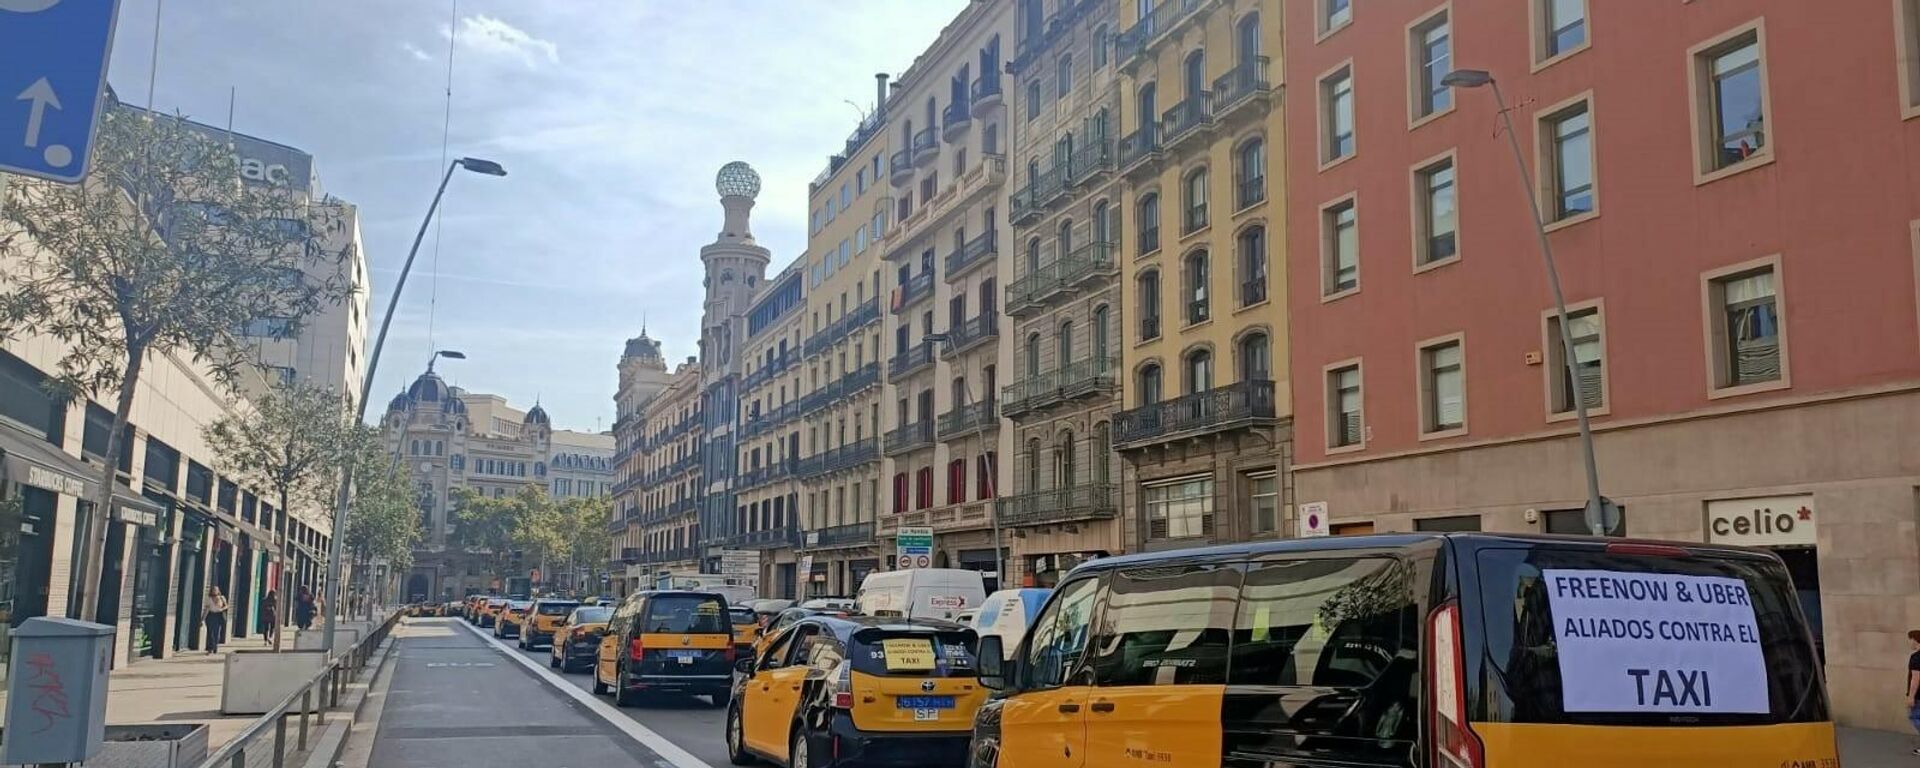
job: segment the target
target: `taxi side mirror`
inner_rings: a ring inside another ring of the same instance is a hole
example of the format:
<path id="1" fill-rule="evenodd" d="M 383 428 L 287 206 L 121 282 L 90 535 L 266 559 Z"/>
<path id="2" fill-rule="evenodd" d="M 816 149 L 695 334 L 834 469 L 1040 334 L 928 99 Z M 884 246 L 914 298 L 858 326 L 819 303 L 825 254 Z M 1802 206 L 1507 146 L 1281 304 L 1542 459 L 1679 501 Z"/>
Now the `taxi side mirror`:
<path id="1" fill-rule="evenodd" d="M 751 675 L 754 670 L 755 660 L 750 656 L 737 659 L 734 665 L 735 670 L 743 674 Z"/>
<path id="2" fill-rule="evenodd" d="M 979 683 L 988 689 L 997 691 L 1005 689 L 1007 685 L 1007 666 L 1004 661 L 1003 638 L 997 635 L 991 635 L 980 639 L 976 653 Z"/>

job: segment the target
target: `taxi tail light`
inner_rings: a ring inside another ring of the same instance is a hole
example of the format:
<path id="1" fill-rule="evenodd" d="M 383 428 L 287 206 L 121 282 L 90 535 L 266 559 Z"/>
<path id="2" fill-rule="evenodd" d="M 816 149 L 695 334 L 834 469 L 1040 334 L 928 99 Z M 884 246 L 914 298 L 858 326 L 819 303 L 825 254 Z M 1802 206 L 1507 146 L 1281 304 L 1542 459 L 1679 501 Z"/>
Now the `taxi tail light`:
<path id="1" fill-rule="evenodd" d="M 853 706 L 854 699 L 851 687 L 851 674 L 848 666 L 843 665 L 839 673 L 836 677 L 833 691 L 832 704 L 834 708 L 850 710 Z"/>
<path id="2" fill-rule="evenodd" d="M 1453 602 L 1436 609 L 1428 618 L 1429 672 L 1428 688 L 1430 705 L 1429 718 L 1434 739 L 1431 748 L 1433 755 L 1430 764 L 1436 768 L 1484 768 L 1484 747 L 1466 724 L 1466 697 L 1459 603 Z"/>
<path id="3" fill-rule="evenodd" d="M 633 638 L 629 644 L 629 655 L 630 661 L 637 662 L 642 661 L 644 657 L 644 648 L 642 640 L 638 638 Z"/>
<path id="4" fill-rule="evenodd" d="M 725 662 L 729 665 L 735 664 L 737 653 L 736 646 L 730 644 L 725 647 L 723 654 Z"/>

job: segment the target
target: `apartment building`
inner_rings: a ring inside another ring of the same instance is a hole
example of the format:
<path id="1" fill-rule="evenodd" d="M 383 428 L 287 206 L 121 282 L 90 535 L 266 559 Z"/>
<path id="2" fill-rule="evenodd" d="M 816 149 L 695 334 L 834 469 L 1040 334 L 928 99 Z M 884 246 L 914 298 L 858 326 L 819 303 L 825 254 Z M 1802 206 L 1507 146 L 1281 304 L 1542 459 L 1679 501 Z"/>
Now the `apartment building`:
<path id="1" fill-rule="evenodd" d="M 1005 362 L 1000 340 L 1005 322 L 999 298 L 1001 233 L 1008 231 L 1007 136 L 1002 47 L 1013 33 L 1010 2 L 976 2 L 962 10 L 893 85 L 883 131 L 892 144 L 888 165 L 893 224 L 877 242 L 887 291 L 882 333 L 887 359 L 881 418 L 889 507 L 878 532 L 885 553 L 901 527 L 932 528 L 935 537 L 932 554 L 911 566 L 966 568 L 984 572 L 990 588 L 998 583 L 1001 557 L 992 516 L 993 499 L 1004 484 L 999 460 L 1012 440 L 996 412 L 995 393 Z"/>
<path id="2" fill-rule="evenodd" d="M 890 214 L 886 182 L 887 147 L 880 131 L 885 122 L 887 75 L 877 75 L 875 105 L 808 188 L 811 214 L 804 278 L 804 336 L 794 374 L 799 398 L 796 412 L 782 415 L 805 431 L 797 471 L 803 535 L 797 567 L 801 595 L 851 595 L 863 578 L 882 565 L 873 534 L 880 502 L 881 463 L 880 456 L 882 265 L 877 242 L 887 232 Z"/>
<path id="3" fill-rule="evenodd" d="M 638 522 L 644 494 L 646 429 L 645 417 L 648 407 L 672 380 L 658 341 L 650 338 L 644 327 L 640 335 L 627 341 L 618 365 L 618 384 L 615 396 L 616 416 L 613 432 L 614 439 L 612 501 L 608 530 L 612 538 L 609 559 L 618 575 L 611 586 L 623 597 L 637 585 L 625 574 L 641 546 L 641 529 Z"/>
<path id="4" fill-rule="evenodd" d="M 725 539 L 726 547 L 758 551 L 760 595 L 792 599 L 799 595 L 798 555 L 801 482 L 799 473 L 803 426 L 799 417 L 806 310 L 806 278 L 811 259 L 805 254 L 767 283 L 748 308 L 742 377 L 740 381 L 739 477 L 735 481 L 737 510 L 732 534 Z"/>
<path id="5" fill-rule="evenodd" d="M 697 359 L 690 358 L 676 367 L 664 389 L 641 408 L 640 476 L 634 484 L 639 493 L 638 515 L 628 519 L 627 540 L 635 543 L 621 552 L 628 591 L 651 588 L 658 573 L 700 573 L 702 547 L 700 510 L 708 488 L 703 458 L 707 441 L 703 391 L 704 372 Z"/>
<path id="6" fill-rule="evenodd" d="M 1122 506 L 1132 518 L 1129 545 L 1150 549 L 1282 535 L 1290 505 L 1291 420 L 1285 273 L 1273 268 L 1274 244 L 1285 242 L 1284 154 L 1269 149 L 1280 145 L 1283 134 L 1280 68 L 1271 65 L 1281 45 L 1280 0 L 1141 0 L 1122 4 L 1111 53 L 1119 90 L 1117 164 L 1127 227 L 1116 256 L 1123 304 L 1128 310 L 1120 351 L 1125 409 L 1113 415 L 1111 441 L 1125 461 Z"/>
<path id="7" fill-rule="evenodd" d="M 1111 46 L 1116 29 L 1113 3 L 1108 0 L 1022 0 L 1017 5 L 1015 55 L 1008 66 L 1007 91 L 1012 138 L 1009 213 L 1012 236 L 998 258 L 1007 282 L 1008 376 L 998 395 L 1001 412 L 1011 420 L 1009 480 L 997 506 L 1008 555 L 1009 584 L 1049 586 L 1081 561 L 1130 550 L 1125 524 L 1120 518 L 1119 461 L 1111 442 L 1113 413 L 1120 407 L 1123 311 L 1117 286 L 1121 193 L 1115 167 L 1118 77 Z"/>
<path id="8" fill-rule="evenodd" d="M 1585 482 L 1573 411 L 1583 403 L 1592 419 L 1601 491 L 1625 510 L 1609 534 L 1772 547 L 1783 557 L 1822 645 L 1835 716 L 1842 724 L 1905 729 L 1902 709 L 1884 705 L 1885 680 L 1900 679 L 1920 575 L 1914 489 L 1920 482 L 1920 450 L 1911 435 L 1920 416 L 1916 256 L 1920 249 L 1920 121 L 1920 11 L 1912 1 L 1833 6 L 1778 0 L 1737 3 L 1603 3 L 1592 0 L 1464 1 L 1387 4 L 1320 0 L 1287 5 L 1285 67 L 1296 84 L 1288 115 L 1291 295 L 1298 440 L 1298 500 L 1326 513 L 1334 533 L 1398 530 L 1584 531 Z M 1572 351 L 1566 354 L 1526 192 L 1533 191 L 1565 292 Z M 1502 95 L 1526 168 L 1517 168 L 1494 94 Z M 1499 92 L 1477 76 L 1448 83 L 1454 69 L 1488 72 Z"/>

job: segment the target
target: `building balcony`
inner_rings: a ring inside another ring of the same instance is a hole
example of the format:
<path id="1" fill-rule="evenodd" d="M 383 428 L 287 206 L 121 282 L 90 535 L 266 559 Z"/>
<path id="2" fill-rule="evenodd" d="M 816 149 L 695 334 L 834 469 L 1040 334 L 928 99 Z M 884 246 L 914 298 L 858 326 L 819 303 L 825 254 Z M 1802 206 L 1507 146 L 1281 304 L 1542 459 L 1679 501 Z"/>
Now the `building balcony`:
<path id="1" fill-rule="evenodd" d="M 945 259 L 945 280 L 951 284 L 970 272 L 973 267 L 994 262 L 993 258 L 997 253 L 997 229 L 991 229 L 974 237 L 963 245 L 960 249 L 948 254 Z"/>
<path id="2" fill-rule="evenodd" d="M 1080 246 L 1064 256 L 1014 280 L 1007 288 L 1007 312 L 1015 316 L 1022 316 L 1035 313 L 1044 308 L 1053 300 L 1067 295 L 1097 278 L 1110 277 L 1117 274 L 1113 243 L 1099 242 Z"/>
<path id="3" fill-rule="evenodd" d="M 869 545 L 874 541 L 874 525 L 871 521 L 844 525 L 832 526 L 810 531 L 805 534 L 806 549 L 833 548 Z"/>
<path id="4" fill-rule="evenodd" d="M 969 130 L 973 119 L 970 106 L 963 101 L 954 101 L 945 107 L 942 112 L 942 138 L 949 143 L 956 143 L 965 137 Z"/>
<path id="5" fill-rule="evenodd" d="M 1275 421 L 1275 388 L 1272 380 L 1254 380 L 1224 386 L 1116 413 L 1114 417 L 1114 444 L 1117 449 L 1135 449 L 1182 439 L 1270 424 Z"/>
<path id="6" fill-rule="evenodd" d="M 665 507 L 663 518 L 669 519 L 690 514 L 698 510 L 705 498 L 701 496 L 688 496 L 670 503 Z"/>
<path id="7" fill-rule="evenodd" d="M 1114 519 L 1118 513 L 1118 494 L 1113 484 L 1079 484 L 1065 488 L 1030 491 L 996 499 L 996 512 L 1002 526 L 1021 527 L 1089 520 Z"/>
<path id="8" fill-rule="evenodd" d="M 625 547 L 620 550 L 621 554 L 619 560 L 623 564 L 633 564 L 641 562 L 643 558 L 643 552 L 641 548 L 635 547 Z"/>
<path id="9" fill-rule="evenodd" d="M 1090 357 L 1064 365 L 1054 374 L 1061 400 L 1068 401 L 1092 395 L 1111 395 L 1118 390 L 1116 372 L 1120 367 L 1120 361 L 1114 357 Z"/>
<path id="10" fill-rule="evenodd" d="M 832 404 L 840 398 L 840 382 L 834 381 L 827 383 L 803 396 L 799 401 L 799 408 L 802 416 L 808 416 Z"/>
<path id="11" fill-rule="evenodd" d="M 880 300 L 876 297 L 860 305 L 808 338 L 803 345 L 803 356 L 812 357 L 827 352 L 852 333 L 880 319 Z"/>
<path id="12" fill-rule="evenodd" d="M 840 394 L 844 397 L 851 397 L 871 387 L 878 385 L 880 380 L 880 366 L 877 361 L 865 364 L 842 377 L 840 384 Z"/>
<path id="13" fill-rule="evenodd" d="M 984 72 L 982 76 L 973 80 L 970 92 L 970 108 L 973 116 L 977 119 L 985 119 L 995 110 L 1004 107 L 1002 75 L 996 68 L 993 72 Z"/>
<path id="14" fill-rule="evenodd" d="M 921 420 L 889 431 L 885 436 L 885 451 L 887 455 L 893 456 L 932 446 L 934 439 L 934 423 L 930 420 Z"/>
<path id="15" fill-rule="evenodd" d="M 890 309 L 895 316 L 905 314 L 921 301 L 932 297 L 934 290 L 934 275 L 928 270 L 908 278 L 905 283 L 895 289 Z"/>
<path id="16" fill-rule="evenodd" d="M 910 149 L 903 150 L 891 153 L 888 160 L 891 184 L 897 188 L 903 188 L 911 186 L 915 177 L 915 168 L 911 161 L 912 153 Z"/>
<path id="17" fill-rule="evenodd" d="M 925 341 L 921 341 L 907 347 L 905 351 L 897 354 L 890 360 L 888 368 L 889 377 L 895 379 L 902 378 L 931 365 L 934 359 L 932 343 Z"/>
<path id="18" fill-rule="evenodd" d="M 1269 58 L 1264 56 L 1258 56 L 1239 64 L 1213 81 L 1211 112 L 1216 119 L 1226 123 L 1236 121 L 1242 117 L 1258 114 L 1269 103 L 1271 88 L 1268 72 Z"/>
<path id="19" fill-rule="evenodd" d="M 799 401 L 789 401 L 784 404 L 747 418 L 741 429 L 741 439 L 749 439 L 775 430 L 801 416 Z"/>
<path id="20" fill-rule="evenodd" d="M 1084 183 L 1102 174 L 1108 173 L 1113 170 L 1115 158 L 1113 145 L 1111 141 L 1101 140 L 1076 148 L 1069 161 L 1068 184 L 1072 186 Z"/>
<path id="21" fill-rule="evenodd" d="M 743 378 L 740 387 L 740 391 L 747 392 L 791 369 L 793 365 L 799 361 L 801 355 L 795 354 L 790 350 L 777 355 L 771 360 Z"/>
<path id="22" fill-rule="evenodd" d="M 1037 189 L 1035 180 L 1030 179 L 1028 183 L 1012 193 L 1010 205 L 1010 221 L 1016 225 L 1029 223 L 1038 219 L 1045 212 L 1038 201 Z"/>
<path id="23" fill-rule="evenodd" d="M 983 312 L 947 330 L 947 343 L 941 346 L 941 358 L 949 360 L 988 340 L 998 337 L 998 314 Z"/>
<path id="24" fill-rule="evenodd" d="M 797 526 L 776 527 L 734 534 L 726 539 L 727 545 L 734 548 L 762 550 L 797 547 L 801 540 L 801 533 Z"/>
<path id="25" fill-rule="evenodd" d="M 742 490 L 759 487 L 791 478 L 794 473 L 794 463 L 784 462 L 775 463 L 748 471 L 739 476 L 738 487 Z"/>
<path id="26" fill-rule="evenodd" d="M 1141 61 L 1173 32 L 1195 16 L 1195 12 L 1215 0 L 1159 0 L 1152 12 L 1115 37 L 1115 58 L 1122 68 L 1131 68 Z"/>
<path id="27" fill-rule="evenodd" d="M 996 402 L 990 398 L 983 401 L 957 407 L 940 415 L 937 425 L 939 435 L 943 440 L 968 433 L 996 428 L 998 424 Z"/>
<path id="28" fill-rule="evenodd" d="M 691 546 L 682 546 L 649 550 L 642 552 L 639 564 L 661 564 L 681 562 L 695 559 L 700 556 L 699 548 Z"/>
<path id="29" fill-rule="evenodd" d="M 1096 242 L 1083 245 L 1073 250 L 1062 262 L 1061 280 L 1063 289 L 1074 290 L 1096 278 L 1111 277 L 1118 274 L 1114 244 L 1107 242 Z"/>
<path id="30" fill-rule="evenodd" d="M 1155 125 L 1146 125 L 1122 138 L 1117 153 L 1117 166 L 1122 173 L 1129 176 L 1142 175 L 1158 167 L 1161 156 L 1161 142 L 1158 129 Z"/>
<path id="31" fill-rule="evenodd" d="M 1022 416 L 1037 412 L 1060 401 L 1060 391 L 1053 372 L 1033 374 L 1003 388 L 1000 396 L 1001 414 L 1018 421 Z"/>
<path id="32" fill-rule="evenodd" d="M 914 167 L 926 167 L 932 165 L 938 157 L 940 145 L 935 129 L 930 126 L 914 134 L 911 139 L 911 161 Z"/>
<path id="33" fill-rule="evenodd" d="M 1067 190 L 1067 166 L 1057 163 L 1054 166 L 1043 172 L 1034 180 L 1034 192 L 1035 202 L 1041 206 L 1050 206 L 1062 200 Z"/>
<path id="34" fill-rule="evenodd" d="M 804 480 L 813 480 L 829 474 L 854 468 L 878 460 L 880 453 L 879 439 L 867 438 L 804 458 L 797 465 L 798 474 Z"/>
<path id="35" fill-rule="evenodd" d="M 1208 134 L 1213 124 L 1212 114 L 1209 108 L 1212 97 L 1209 92 L 1203 91 L 1186 98 L 1161 114 L 1161 143 L 1165 152 L 1175 152 Z"/>
<path id="36" fill-rule="evenodd" d="M 630 520 L 623 517 L 617 517 L 609 520 L 605 528 L 608 533 L 615 534 L 621 533 L 628 525 Z"/>
<path id="37" fill-rule="evenodd" d="M 1046 297 L 1053 295 L 1060 289 L 1061 260 L 1055 260 L 1016 278 L 1006 288 L 1006 312 L 1016 317 L 1035 313 L 1044 307 Z"/>
<path id="38" fill-rule="evenodd" d="M 985 195 L 999 190 L 1006 180 L 1006 158 L 999 154 L 983 154 L 977 163 L 909 213 L 903 206 L 895 224 L 878 242 L 886 260 L 904 261 L 920 253 L 919 249 L 902 247 L 906 243 L 917 243 L 938 223 L 953 221 L 956 214 L 962 214 Z"/>

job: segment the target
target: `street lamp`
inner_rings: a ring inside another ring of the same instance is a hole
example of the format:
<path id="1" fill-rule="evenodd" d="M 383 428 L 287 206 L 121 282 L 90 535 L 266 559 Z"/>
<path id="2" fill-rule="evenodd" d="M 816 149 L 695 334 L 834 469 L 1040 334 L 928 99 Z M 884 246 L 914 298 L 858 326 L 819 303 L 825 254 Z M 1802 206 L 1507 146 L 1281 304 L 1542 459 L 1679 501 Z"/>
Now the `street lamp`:
<path id="1" fill-rule="evenodd" d="M 363 422 L 377 367 L 398 303 L 425 234 L 456 168 L 462 168 L 482 175 L 504 177 L 508 172 L 497 162 L 464 156 L 450 162 L 417 233 L 396 283 L 366 368 L 353 424 L 357 426 Z M 352 482 L 352 463 L 342 466 L 342 477 L 336 500 L 322 604 L 325 608 L 323 650 L 329 653 L 333 650 L 344 544 Z M 429 367 L 440 357 L 464 358 L 464 353 L 437 351 L 430 361 Z"/>
<path id="2" fill-rule="evenodd" d="M 1578 388 L 1580 377 L 1564 296 L 1538 200 L 1503 95 L 1495 78 L 1486 70 L 1458 69 L 1446 75 L 1441 82 L 1444 86 L 1468 88 L 1490 87 L 1525 191 L 1555 305 L 1562 355 L 1569 382 L 1569 395 L 1574 405 L 1583 455 L 1587 492 L 1585 517 L 1590 533 L 1600 537 L 1614 527 L 1618 512 L 1610 500 L 1601 495 L 1592 432 L 1585 398 Z"/>
<path id="3" fill-rule="evenodd" d="M 1000 589 L 1006 586 L 1000 523 L 996 508 L 998 501 L 994 486 L 997 476 L 997 465 L 989 467 L 986 476 L 986 497 L 992 501 L 987 510 L 992 524 L 992 544 L 995 557 L 995 579 Z M 923 344 L 942 344 L 948 353 L 953 352 L 953 343 L 948 333 L 929 333 L 923 336 Z M 966 401 L 961 408 L 977 402 L 972 394 L 970 379 L 960 376 Z M 984 413 L 973 426 L 973 435 L 976 439 L 984 434 L 985 418 Z M 983 446 L 982 456 L 986 453 Z"/>

